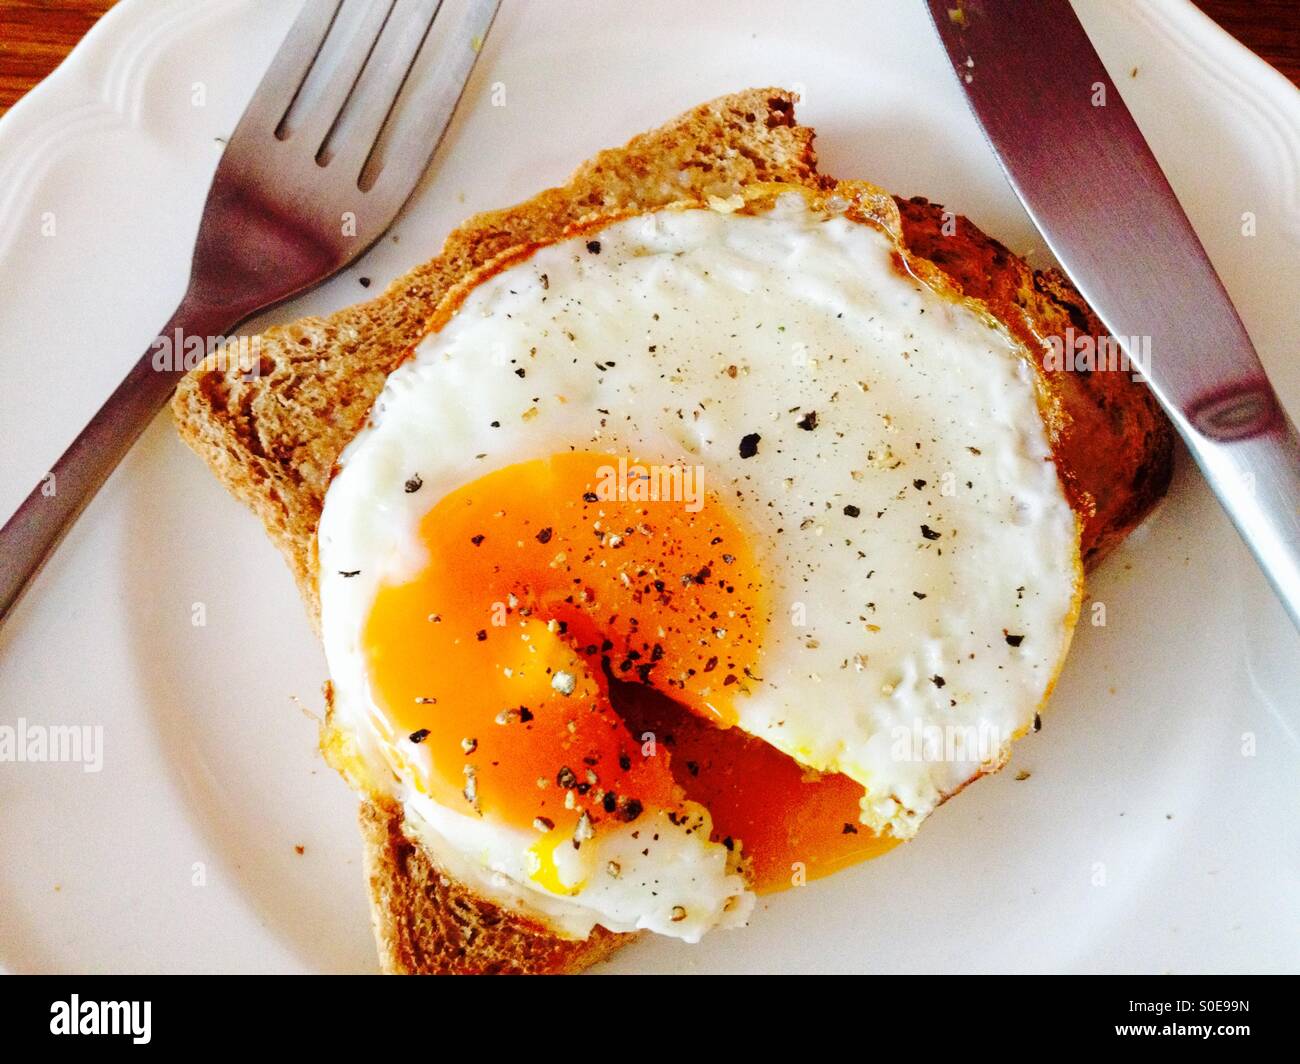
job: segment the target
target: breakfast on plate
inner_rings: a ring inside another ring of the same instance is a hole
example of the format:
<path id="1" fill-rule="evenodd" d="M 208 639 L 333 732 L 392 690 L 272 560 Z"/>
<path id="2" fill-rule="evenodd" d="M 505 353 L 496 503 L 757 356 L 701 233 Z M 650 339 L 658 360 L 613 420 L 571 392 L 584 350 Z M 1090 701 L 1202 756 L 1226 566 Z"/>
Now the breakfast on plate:
<path id="1" fill-rule="evenodd" d="M 1173 431 L 1146 387 L 1126 372 L 1069 372 L 1045 357 L 1062 336 L 1103 337 L 1105 329 L 1060 273 L 1036 270 L 942 206 L 819 174 L 809 129 L 796 123 L 792 93 L 764 88 L 719 98 L 582 165 L 568 182 L 515 207 L 472 217 L 449 236 L 440 255 L 368 303 L 264 333 L 255 375 L 215 355 L 184 378 L 172 405 L 181 435 L 262 521 L 290 564 L 329 661 L 322 753 L 359 795 L 374 927 L 386 972 L 571 972 L 590 966 L 644 930 L 692 942 L 746 922 L 757 898 L 881 854 L 913 837 L 938 804 L 1007 761 L 1013 740 L 1035 729 L 1068 651 L 1086 571 L 1142 520 L 1169 484 Z"/>

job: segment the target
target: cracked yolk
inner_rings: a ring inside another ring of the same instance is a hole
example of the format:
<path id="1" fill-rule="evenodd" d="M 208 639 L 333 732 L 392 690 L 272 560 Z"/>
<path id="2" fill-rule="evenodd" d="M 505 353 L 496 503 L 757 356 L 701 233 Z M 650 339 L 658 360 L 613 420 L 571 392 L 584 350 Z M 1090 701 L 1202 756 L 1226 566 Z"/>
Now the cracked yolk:
<path id="1" fill-rule="evenodd" d="M 442 805 L 539 831 L 537 880 L 551 889 L 561 888 L 548 856 L 559 842 L 589 838 L 606 821 L 633 823 L 647 810 L 681 811 L 684 794 L 711 807 L 715 837 L 760 846 L 769 888 L 782 886 L 788 864 L 810 858 L 793 854 L 794 839 L 775 825 L 807 813 L 833 825 L 833 843 L 816 842 L 836 867 L 860 858 L 855 837 L 840 835 L 842 825 L 856 821 L 862 789 L 841 776 L 811 782 L 795 761 L 734 729 L 737 703 L 760 681 L 759 653 L 768 619 L 767 596 L 750 543 L 720 501 L 679 466 L 676 480 L 658 475 L 669 466 L 631 466 L 599 453 L 566 453 L 493 471 L 439 499 L 418 526 L 428 561 L 412 578 L 380 587 L 365 624 L 362 641 L 373 695 L 396 735 L 418 745 L 413 779 Z M 632 728 L 611 703 L 608 676 L 653 688 L 689 712 L 693 741 L 710 746 L 709 764 L 729 765 L 729 753 L 743 759 L 700 782 L 700 772 L 682 774 L 670 745 Z M 735 768 L 750 764 L 772 774 L 767 782 Z M 860 826 L 863 842 L 879 842 Z"/>

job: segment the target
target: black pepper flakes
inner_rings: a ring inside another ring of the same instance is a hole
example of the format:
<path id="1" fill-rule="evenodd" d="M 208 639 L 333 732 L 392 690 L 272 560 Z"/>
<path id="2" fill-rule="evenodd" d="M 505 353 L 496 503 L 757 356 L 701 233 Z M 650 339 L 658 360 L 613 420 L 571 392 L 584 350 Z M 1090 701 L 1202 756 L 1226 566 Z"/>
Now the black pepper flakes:
<path id="1" fill-rule="evenodd" d="M 818 422 L 817 413 L 814 411 L 809 411 L 797 421 L 797 427 L 805 431 L 811 431 L 815 429 Z"/>
<path id="2" fill-rule="evenodd" d="M 602 249 L 601 242 L 598 240 L 590 240 L 586 242 L 586 247 L 589 252 L 593 254 L 599 254 Z"/>
<path id="3" fill-rule="evenodd" d="M 1022 643 L 1024 639 L 1024 635 L 1020 634 L 1016 635 L 1004 633 L 1007 644 L 1012 647 L 1019 647 Z"/>
<path id="4" fill-rule="evenodd" d="M 855 505 L 850 504 L 843 507 L 843 514 L 852 518 L 856 518 L 860 516 L 861 511 L 859 507 Z"/>
<path id="5" fill-rule="evenodd" d="M 548 543 L 552 539 L 553 531 L 551 527 L 547 527 L 542 529 L 537 533 L 536 538 L 539 543 L 544 544 Z"/>
<path id="6" fill-rule="evenodd" d="M 755 456 L 758 452 L 758 447 L 761 437 L 759 433 L 750 433 L 742 437 L 739 447 L 739 454 L 742 459 L 747 459 Z"/>
<path id="7" fill-rule="evenodd" d="M 924 539 L 931 541 L 937 540 L 941 538 L 941 533 L 934 530 L 927 524 L 922 524 L 920 527 L 921 534 Z"/>
<path id="8" fill-rule="evenodd" d="M 409 741 L 415 744 L 420 744 L 428 737 L 430 733 L 429 729 L 421 728 L 409 734 Z"/>

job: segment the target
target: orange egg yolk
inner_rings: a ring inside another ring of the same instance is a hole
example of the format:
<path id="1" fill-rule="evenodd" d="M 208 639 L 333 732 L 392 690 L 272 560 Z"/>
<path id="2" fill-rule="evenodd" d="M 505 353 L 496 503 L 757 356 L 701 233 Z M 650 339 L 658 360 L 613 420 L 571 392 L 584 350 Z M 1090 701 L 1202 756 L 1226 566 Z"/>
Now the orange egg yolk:
<path id="1" fill-rule="evenodd" d="M 659 476 L 669 466 L 619 463 L 609 455 L 575 452 L 517 464 L 487 474 L 437 501 L 418 525 L 428 562 L 409 579 L 380 585 L 361 637 L 373 696 L 400 738 L 409 737 L 429 759 L 430 771 L 414 776 L 435 801 L 539 833 L 539 861 L 564 840 L 582 841 L 606 822 L 633 823 L 647 810 L 680 811 L 684 796 L 711 809 L 715 840 L 742 846 L 757 890 L 789 885 L 792 865 L 813 878 L 888 847 L 857 822 L 862 787 L 839 775 L 814 778 L 785 754 L 734 729 L 737 703 L 761 680 L 760 654 L 769 607 L 761 570 L 747 539 L 719 499 L 678 467 L 676 481 Z M 620 690 L 640 685 L 664 697 L 619 711 L 613 706 L 608 672 Z"/>

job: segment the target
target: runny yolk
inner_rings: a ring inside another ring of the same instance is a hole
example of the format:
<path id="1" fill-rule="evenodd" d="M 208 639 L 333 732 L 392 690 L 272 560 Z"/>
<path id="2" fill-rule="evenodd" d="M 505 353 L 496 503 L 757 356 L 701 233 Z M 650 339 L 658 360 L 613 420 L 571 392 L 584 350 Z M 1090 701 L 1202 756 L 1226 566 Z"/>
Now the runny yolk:
<path id="1" fill-rule="evenodd" d="M 539 831 L 539 880 L 549 886 L 546 857 L 560 841 L 582 841 L 606 822 L 633 823 L 647 810 L 679 811 L 684 795 L 711 808 L 715 839 L 742 844 L 756 888 L 788 886 L 791 865 L 803 865 L 811 878 L 886 848 L 856 821 L 862 788 L 843 776 L 812 781 L 797 762 L 734 729 L 737 702 L 761 681 L 759 658 L 769 608 L 760 569 L 745 536 L 715 494 L 698 490 L 664 499 L 658 488 L 690 487 L 690 479 L 647 483 L 648 471 L 673 467 L 621 464 L 609 455 L 575 452 L 517 464 L 487 474 L 437 501 L 418 526 L 428 563 L 408 579 L 380 585 L 361 638 L 373 696 L 395 731 L 394 740 L 408 737 L 428 759 L 428 771 L 412 775 L 440 804 Z M 653 689 L 681 706 L 673 740 L 691 749 L 655 740 L 653 715 L 632 729 L 611 703 L 609 676 Z M 783 829 L 815 816 L 818 828 Z"/>
<path id="2" fill-rule="evenodd" d="M 844 774 L 815 774 L 776 748 L 737 729 L 717 729 L 651 689 L 634 684 L 618 684 L 612 692 L 613 702 L 634 732 L 652 732 L 669 751 L 672 774 L 689 798 L 711 810 L 714 840 L 743 850 L 747 880 L 758 892 L 770 893 L 808 882 L 885 853 L 899 843 L 895 838 L 877 835 L 858 821 L 864 788 Z"/>

